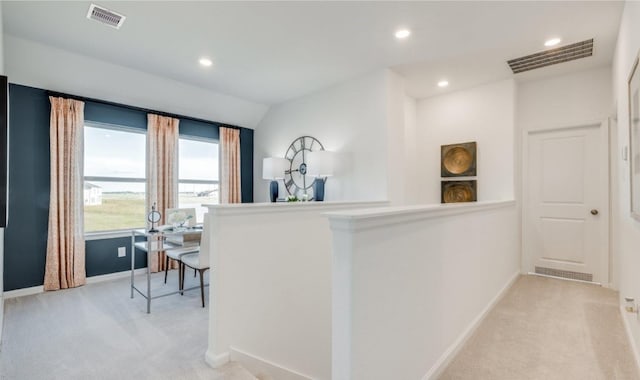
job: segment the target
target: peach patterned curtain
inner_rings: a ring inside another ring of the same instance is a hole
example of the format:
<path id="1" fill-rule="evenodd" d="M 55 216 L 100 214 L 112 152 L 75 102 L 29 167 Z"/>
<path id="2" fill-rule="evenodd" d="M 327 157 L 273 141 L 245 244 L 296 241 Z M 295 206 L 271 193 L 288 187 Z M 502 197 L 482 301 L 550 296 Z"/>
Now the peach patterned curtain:
<path id="1" fill-rule="evenodd" d="M 84 102 L 56 97 L 50 97 L 51 108 L 50 121 L 50 171 L 51 181 L 47 247 L 44 282 L 44 290 L 54 290 L 70 288 L 84 285 L 86 281 L 83 205 L 83 162 Z"/>
<path id="2" fill-rule="evenodd" d="M 147 146 L 146 160 L 147 164 L 147 212 L 149 212 L 154 202 L 156 203 L 156 208 L 162 215 L 159 225 L 166 224 L 165 213 L 166 208 L 176 208 L 178 201 L 178 119 L 148 113 Z M 164 271 L 166 258 L 163 251 L 151 256 L 151 272 Z M 177 262 L 170 260 L 171 268 L 177 268 Z"/>
<path id="3" fill-rule="evenodd" d="M 237 129 L 220 127 L 220 165 L 221 169 L 220 184 L 220 203 L 224 204 L 229 203 L 241 203 L 240 143 L 240 131 Z"/>

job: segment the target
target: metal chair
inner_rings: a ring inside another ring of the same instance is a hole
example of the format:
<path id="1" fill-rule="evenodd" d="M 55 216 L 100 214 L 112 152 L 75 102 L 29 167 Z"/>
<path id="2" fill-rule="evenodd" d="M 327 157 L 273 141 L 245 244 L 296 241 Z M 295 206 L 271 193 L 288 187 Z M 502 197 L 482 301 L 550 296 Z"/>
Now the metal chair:
<path id="1" fill-rule="evenodd" d="M 202 307 L 205 308 L 204 285 L 204 272 L 210 268 L 209 266 L 210 250 L 211 248 L 207 216 L 207 214 L 205 214 L 202 234 L 200 248 L 198 253 L 191 253 L 180 256 L 180 290 L 184 289 L 185 268 L 188 267 L 198 271 L 200 282 Z"/>

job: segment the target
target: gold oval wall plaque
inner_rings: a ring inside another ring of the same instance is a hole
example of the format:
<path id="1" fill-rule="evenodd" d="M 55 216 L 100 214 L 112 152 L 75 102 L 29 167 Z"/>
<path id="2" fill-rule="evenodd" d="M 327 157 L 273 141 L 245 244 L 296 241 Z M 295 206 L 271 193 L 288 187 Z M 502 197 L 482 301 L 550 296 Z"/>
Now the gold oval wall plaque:
<path id="1" fill-rule="evenodd" d="M 476 176 L 477 153 L 476 142 L 466 142 L 468 143 L 450 144 L 441 146 L 441 160 L 440 164 L 441 170 L 441 177 L 453 177 Z"/>
<path id="2" fill-rule="evenodd" d="M 445 199 L 445 203 L 468 202 L 473 201 L 473 193 L 471 189 L 467 186 L 463 185 L 454 185 L 448 187 L 445 191 L 444 197 Z"/>
<path id="3" fill-rule="evenodd" d="M 446 153 L 444 158 L 443 163 L 445 167 L 450 173 L 455 174 L 460 174 L 465 172 L 470 169 L 470 167 L 473 162 L 473 157 L 471 153 L 466 149 L 462 147 L 458 146 L 451 149 Z"/>
<path id="4" fill-rule="evenodd" d="M 443 181 L 441 184 L 441 198 L 442 203 L 448 203 L 471 202 L 477 201 L 477 184 L 475 180 L 468 181 Z"/>

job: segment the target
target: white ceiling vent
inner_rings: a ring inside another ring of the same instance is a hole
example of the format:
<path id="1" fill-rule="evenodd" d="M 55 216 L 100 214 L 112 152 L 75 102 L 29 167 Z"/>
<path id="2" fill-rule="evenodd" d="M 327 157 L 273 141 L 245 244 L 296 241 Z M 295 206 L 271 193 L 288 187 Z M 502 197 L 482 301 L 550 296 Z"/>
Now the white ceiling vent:
<path id="1" fill-rule="evenodd" d="M 87 18 L 94 20 L 119 30 L 126 18 L 125 16 L 109 10 L 103 7 L 93 4 L 92 3 L 87 14 Z"/>

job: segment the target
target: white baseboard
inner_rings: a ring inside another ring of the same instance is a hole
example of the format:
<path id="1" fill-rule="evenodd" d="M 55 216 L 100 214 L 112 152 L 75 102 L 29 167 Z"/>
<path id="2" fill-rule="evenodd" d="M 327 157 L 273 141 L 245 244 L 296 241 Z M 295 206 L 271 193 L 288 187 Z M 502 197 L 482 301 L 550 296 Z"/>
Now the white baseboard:
<path id="1" fill-rule="evenodd" d="M 284 367 L 267 360 L 240 350 L 236 348 L 230 347 L 230 359 L 238 363 L 255 376 L 264 380 L 312 380 L 312 377 L 300 373 Z"/>
<path id="2" fill-rule="evenodd" d="M 89 277 L 88 276 L 86 280 L 86 284 L 93 284 L 98 283 L 125 278 L 128 278 L 131 274 L 130 269 L 125 271 L 117 272 L 108 274 Z M 43 285 L 7 291 L 3 292 L 4 299 L 8 299 L 25 296 L 38 294 L 44 292 Z M 146 267 L 133 270 L 135 275 L 142 274 L 146 273 Z"/>
<path id="3" fill-rule="evenodd" d="M 479 314 L 456 339 L 453 344 L 449 346 L 436 362 L 422 378 L 422 380 L 429 380 L 436 379 L 441 376 L 442 373 L 483 321 L 498 302 L 502 299 L 509 289 L 521 274 L 518 269 L 511 277 L 503 287 Z"/>
<path id="4" fill-rule="evenodd" d="M 632 353 L 636 362 L 637 367 L 640 368 L 640 354 L 636 343 L 632 333 L 630 324 L 628 318 L 628 313 L 625 309 L 621 304 L 620 308 L 621 316 L 629 342 L 631 347 Z M 635 320 L 635 314 L 633 314 L 634 318 Z"/>
<path id="5" fill-rule="evenodd" d="M 32 287 L 13 290 L 9 291 L 5 291 L 3 294 L 4 299 L 11 299 L 13 298 L 25 296 L 38 294 L 44 292 L 42 284 L 41 286 L 36 286 Z"/>
<path id="6" fill-rule="evenodd" d="M 205 360 L 211 367 L 216 368 L 222 367 L 223 365 L 227 364 L 230 360 L 230 356 L 228 352 L 218 355 L 213 354 L 210 350 L 207 350 L 205 354 Z"/>
<path id="7" fill-rule="evenodd" d="M 130 277 L 131 273 L 132 272 L 129 270 L 124 271 L 94 276 L 86 278 L 86 284 L 92 284 Z M 134 275 L 142 274 L 146 274 L 146 267 L 144 268 L 139 268 L 134 270 Z"/>

